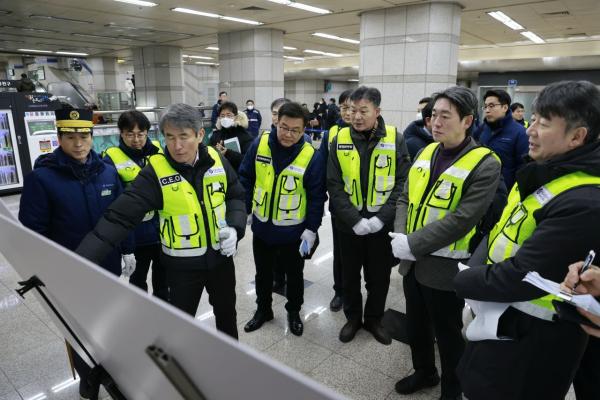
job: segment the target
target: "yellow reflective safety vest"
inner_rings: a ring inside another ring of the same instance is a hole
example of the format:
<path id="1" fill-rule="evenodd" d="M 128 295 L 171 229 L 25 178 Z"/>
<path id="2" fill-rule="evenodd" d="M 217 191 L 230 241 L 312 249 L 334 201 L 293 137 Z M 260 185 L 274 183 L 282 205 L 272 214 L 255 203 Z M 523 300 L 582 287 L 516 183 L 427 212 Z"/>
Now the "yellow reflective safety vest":
<path id="1" fill-rule="evenodd" d="M 111 159 L 117 170 L 119 177 L 126 187 L 133 182 L 141 170 L 141 167 L 135 162 L 118 146 L 114 146 L 105 150 L 104 155 L 107 155 Z M 150 211 L 144 216 L 143 222 L 151 220 L 154 216 L 154 211 Z M 159 149 L 159 154 L 164 153 L 159 141 L 152 141 L 152 144 Z"/>
<path id="2" fill-rule="evenodd" d="M 305 142 L 301 150 L 292 163 L 277 175 L 273 166 L 271 151 L 268 142 L 270 133 L 264 133 L 260 139 L 255 160 L 255 172 L 256 176 L 253 195 L 253 213 L 259 221 L 266 222 L 271 218 L 273 224 L 277 226 L 288 226 L 301 224 L 306 218 L 307 197 L 303 182 L 304 174 L 315 152 L 314 148 L 310 144 Z"/>
<path id="3" fill-rule="evenodd" d="M 440 143 L 431 143 L 423 149 L 409 170 L 408 203 L 406 229 L 407 234 L 417 231 L 427 225 L 444 218 L 450 213 L 455 211 L 460 202 L 465 182 L 470 175 L 485 158 L 491 155 L 500 162 L 498 157 L 491 149 L 484 147 L 477 147 L 470 150 L 457 159 L 444 171 L 440 175 L 427 192 L 433 165 L 433 156 Z M 475 225 L 464 237 L 449 245 L 430 254 L 432 255 L 452 259 L 465 259 L 470 257 L 469 244 L 476 231 Z"/>
<path id="4" fill-rule="evenodd" d="M 141 170 L 141 167 L 136 163 L 118 146 L 114 146 L 105 150 L 104 154 L 111 158 L 122 182 L 126 185 L 130 184 L 137 176 Z M 159 153 L 163 153 L 162 147 L 158 141 L 152 141 L 152 144 L 159 149 Z"/>
<path id="5" fill-rule="evenodd" d="M 575 172 L 555 179 L 541 187 L 521 201 L 521 197 L 519 192 L 518 183 L 513 186 L 500 219 L 489 234 L 487 264 L 497 263 L 514 256 L 522 245 L 533 233 L 537 226 L 534 213 L 545 206 L 548 202 L 566 191 L 583 186 L 600 186 L 600 177 L 590 175 L 583 172 Z M 552 294 L 526 302 L 513 303 L 512 306 L 532 316 L 546 320 L 551 320 L 554 313 L 554 308 L 551 302 L 553 299 L 562 300 Z"/>
<path id="6" fill-rule="evenodd" d="M 351 138 L 350 127 L 342 128 L 337 134 L 337 144 L 336 153 L 339 161 L 344 183 L 344 190 L 357 210 L 362 210 L 365 205 L 369 212 L 378 212 L 387 201 L 395 185 L 396 161 L 396 127 L 386 125 L 385 129 L 386 135 L 379 140 L 372 152 L 369 162 L 368 188 L 366 196 L 362 193 L 361 179 L 360 175 L 361 167 L 360 155 Z"/>
<path id="7" fill-rule="evenodd" d="M 337 135 L 339 131 L 339 126 L 337 125 L 335 125 L 330 128 L 328 136 L 328 143 L 330 146 L 334 139 Z"/>
<path id="8" fill-rule="evenodd" d="M 159 210 L 160 228 L 160 234 L 163 252 L 169 256 L 178 257 L 192 257 L 201 256 L 205 254 L 209 245 L 216 251 L 220 248 L 218 237 L 219 229 L 226 225 L 226 205 L 225 200 L 227 188 L 227 176 L 219 154 L 214 148 L 208 147 L 208 155 L 214 160 L 214 164 L 204 174 L 202 186 L 202 201 L 199 201 L 197 194 L 193 186 L 171 166 L 164 155 L 158 154 L 151 156 L 149 160 L 157 176 L 162 191 L 163 203 L 163 209 Z"/>

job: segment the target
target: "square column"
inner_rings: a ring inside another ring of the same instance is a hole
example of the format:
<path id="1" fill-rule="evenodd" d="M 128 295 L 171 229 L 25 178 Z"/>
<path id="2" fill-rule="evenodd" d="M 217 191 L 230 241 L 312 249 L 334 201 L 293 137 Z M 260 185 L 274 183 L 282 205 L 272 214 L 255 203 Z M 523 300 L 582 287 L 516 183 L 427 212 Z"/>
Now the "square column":
<path id="1" fill-rule="evenodd" d="M 157 107 L 168 106 L 175 103 L 185 102 L 183 78 L 183 71 L 182 52 L 181 48 L 173 46 L 148 46 L 133 49 L 134 67 L 136 90 L 137 106 L 150 107 Z"/>
<path id="2" fill-rule="evenodd" d="M 245 107 L 245 102 L 249 99 L 254 99 L 256 108 L 261 112 L 263 118 L 262 129 L 267 129 L 270 125 L 270 104 L 275 99 L 284 96 L 283 49 L 283 31 L 268 29 L 251 29 L 251 30 L 223 33 L 218 33 L 219 59 L 219 90 L 228 92 L 229 98 L 236 103 L 241 112 Z"/>
<path id="3" fill-rule="evenodd" d="M 456 84 L 461 16 L 461 6 L 456 3 L 430 3 L 391 8 L 363 13 L 361 17 L 360 46 L 360 63 L 359 77 L 361 85 L 376 87 L 382 92 L 382 114 L 386 122 L 394 125 L 401 131 L 414 120 L 419 99 Z"/>

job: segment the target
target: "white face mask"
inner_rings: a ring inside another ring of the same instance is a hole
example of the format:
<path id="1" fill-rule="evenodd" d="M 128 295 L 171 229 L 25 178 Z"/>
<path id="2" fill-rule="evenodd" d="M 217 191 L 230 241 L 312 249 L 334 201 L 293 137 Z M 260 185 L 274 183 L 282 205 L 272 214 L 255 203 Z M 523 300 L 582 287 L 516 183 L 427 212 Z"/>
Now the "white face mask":
<path id="1" fill-rule="evenodd" d="M 252 110 L 254 109 L 254 105 L 250 104 L 248 106 L 247 104 L 247 108 L 248 110 Z"/>
<path id="2" fill-rule="evenodd" d="M 422 120 L 422 116 L 421 112 L 417 112 L 416 115 L 416 120 Z"/>
<path id="3" fill-rule="evenodd" d="M 229 128 L 233 126 L 234 124 L 234 119 L 229 117 L 224 117 L 220 120 L 222 128 Z"/>

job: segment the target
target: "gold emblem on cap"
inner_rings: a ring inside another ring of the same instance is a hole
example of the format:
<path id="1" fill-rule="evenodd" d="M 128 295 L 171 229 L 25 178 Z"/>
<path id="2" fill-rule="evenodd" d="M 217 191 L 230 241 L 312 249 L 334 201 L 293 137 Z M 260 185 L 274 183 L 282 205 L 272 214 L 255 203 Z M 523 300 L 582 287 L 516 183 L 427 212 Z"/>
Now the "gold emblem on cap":
<path id="1" fill-rule="evenodd" d="M 78 120 L 80 116 L 78 112 L 76 111 L 71 111 L 69 115 L 72 120 Z"/>

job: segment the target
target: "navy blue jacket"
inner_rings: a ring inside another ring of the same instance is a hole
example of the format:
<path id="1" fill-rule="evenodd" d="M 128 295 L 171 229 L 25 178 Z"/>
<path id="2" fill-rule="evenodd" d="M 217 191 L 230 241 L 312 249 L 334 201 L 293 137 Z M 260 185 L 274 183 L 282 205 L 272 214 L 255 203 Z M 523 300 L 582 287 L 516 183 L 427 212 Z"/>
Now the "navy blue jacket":
<path id="1" fill-rule="evenodd" d="M 158 244 L 160 241 L 158 232 L 159 230 L 158 214 L 156 212 L 155 215 L 151 220 L 138 224 L 133 232 L 133 236 L 135 240 L 135 246 L 138 247 Z M 143 169 L 146 164 L 147 157 L 158 153 L 159 149 L 150 142 L 149 138 L 146 142 L 145 146 L 140 150 L 133 149 L 129 147 L 120 138 L 119 148 L 139 166 Z M 112 160 L 108 155 L 104 154 L 103 160 L 109 164 L 115 166 Z"/>
<path id="2" fill-rule="evenodd" d="M 220 100 L 218 100 L 213 106 L 211 114 L 211 125 L 213 129 L 216 128 L 216 124 L 219 114 L 218 115 L 218 110 L 220 106 Z"/>
<path id="3" fill-rule="evenodd" d="M 321 224 L 326 196 L 325 191 L 325 180 L 322 172 L 324 165 L 320 152 L 316 151 L 305 172 L 303 182 L 307 197 L 307 208 L 305 221 L 301 224 L 290 226 L 274 226 L 271 221 L 261 222 L 253 215 L 252 229 L 253 233 L 262 240 L 270 244 L 288 244 L 298 242 L 302 233 L 306 229 L 316 232 Z M 255 172 L 255 161 L 260 137 L 257 137 L 246 154 L 239 171 L 240 180 L 246 191 L 246 209 L 249 215 L 252 211 L 252 199 L 256 177 Z M 290 164 L 300 152 L 305 142 L 303 137 L 292 147 L 286 148 L 280 145 L 277 139 L 277 130 L 272 130 L 269 134 L 269 145 L 271 149 L 273 167 L 277 175 Z"/>
<path id="4" fill-rule="evenodd" d="M 247 130 L 249 134 L 253 137 L 257 137 L 262 123 L 262 117 L 259 110 L 255 109 L 250 110 L 246 109 L 244 111 L 248 119 L 248 126 Z"/>
<path id="5" fill-rule="evenodd" d="M 86 235 L 92 231 L 106 209 L 122 193 L 122 186 L 115 168 L 104 163 L 98 155 L 92 150 L 85 164 L 80 164 L 65 154 L 59 146 L 53 153 L 41 156 L 36 160 L 33 171 L 25 177 L 22 195 L 20 201 L 19 220 L 27 227 L 43 235 L 53 241 L 71 250 L 75 250 Z M 98 265 L 117 275 L 121 275 L 121 255 L 118 250 L 114 250 Z M 127 242 L 123 253 L 133 252 L 132 242 Z"/>
<path id="6" fill-rule="evenodd" d="M 485 121 L 478 129 L 474 131 L 473 136 L 479 143 L 490 148 L 500 157 L 502 164 L 502 172 L 506 186 L 510 192 L 515 180 L 516 172 L 524 163 L 524 156 L 528 154 L 529 146 L 525 128 L 517 122 L 513 120 L 511 111 L 509 109 L 506 116 L 492 124 Z"/>
<path id="7" fill-rule="evenodd" d="M 423 148 L 434 141 L 432 134 L 425 128 L 423 120 L 417 120 L 410 123 L 404 131 L 403 133 L 408 151 L 412 161 L 414 161 L 419 151 Z"/>

